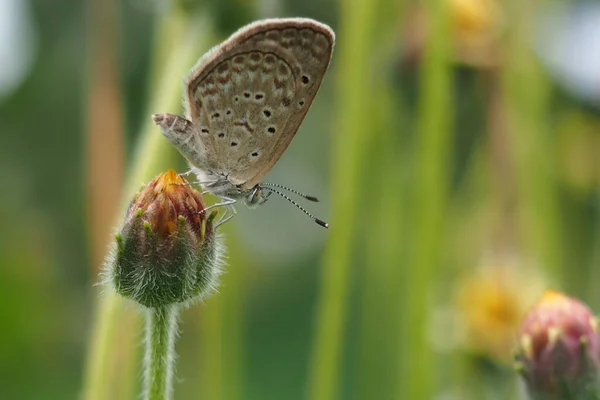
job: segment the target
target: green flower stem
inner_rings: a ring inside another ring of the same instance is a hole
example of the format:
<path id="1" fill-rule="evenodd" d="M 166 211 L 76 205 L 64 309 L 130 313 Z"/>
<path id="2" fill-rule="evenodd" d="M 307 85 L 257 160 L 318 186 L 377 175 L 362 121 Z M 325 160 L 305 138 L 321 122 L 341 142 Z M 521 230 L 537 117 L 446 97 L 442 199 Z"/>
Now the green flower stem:
<path id="1" fill-rule="evenodd" d="M 197 21 L 173 6 L 171 13 L 163 17 L 158 26 L 151 77 L 158 83 L 152 87 L 147 120 L 142 129 L 132 166 L 128 175 L 128 181 L 124 194 L 123 209 L 140 185 L 170 163 L 174 151 L 151 122 L 150 113 L 176 111 L 181 108 L 181 80 L 202 51 L 198 50 L 205 48 L 210 37 L 199 32 L 200 27 L 207 29 L 208 21 Z M 133 341 L 133 335 L 119 335 L 120 326 L 118 324 L 124 312 L 123 300 L 111 291 L 101 298 L 92 332 L 84 381 L 83 398 L 87 400 L 101 400 L 112 397 L 111 390 L 114 382 L 111 365 L 115 362 L 114 344 L 118 337 L 130 337 Z M 131 385 L 135 385 L 135 378 L 131 377 Z M 127 324 L 134 327 L 137 324 Z"/>
<path id="2" fill-rule="evenodd" d="M 169 305 L 169 306 L 150 308 L 146 310 L 146 331 L 145 348 L 144 371 L 144 400 L 168 400 L 172 398 L 173 386 L 173 378 L 175 357 L 174 346 L 177 333 L 177 321 L 179 310 L 179 305 Z"/>

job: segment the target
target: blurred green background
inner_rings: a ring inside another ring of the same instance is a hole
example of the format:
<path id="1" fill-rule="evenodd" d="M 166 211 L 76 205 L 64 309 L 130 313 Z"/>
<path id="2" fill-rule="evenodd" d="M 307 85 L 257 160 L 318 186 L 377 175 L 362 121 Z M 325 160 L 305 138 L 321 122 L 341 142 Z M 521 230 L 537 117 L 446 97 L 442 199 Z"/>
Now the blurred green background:
<path id="1" fill-rule="evenodd" d="M 100 266 L 128 198 L 141 185 L 169 167 L 184 173 L 186 166 L 148 119 L 152 112 L 181 112 L 181 80 L 198 57 L 244 24 L 263 17 L 307 16 L 329 24 L 338 34 L 333 61 L 323 86 L 295 139 L 267 179 L 322 198 L 308 210 L 332 224 L 326 232 L 280 198 L 255 211 L 238 208 L 238 216 L 226 226 L 229 264 L 218 295 L 183 312 L 175 399 L 519 399 L 525 397 L 510 362 L 520 318 L 545 288 L 558 288 L 600 310 L 597 284 L 600 274 L 600 2 L 534 2 L 482 0 L 254 0 L 86 0 L 0 0 L 0 179 L 4 182 L 0 197 L 0 399 L 134 399 L 139 388 L 141 328 L 135 305 L 115 299 L 98 285 Z"/>

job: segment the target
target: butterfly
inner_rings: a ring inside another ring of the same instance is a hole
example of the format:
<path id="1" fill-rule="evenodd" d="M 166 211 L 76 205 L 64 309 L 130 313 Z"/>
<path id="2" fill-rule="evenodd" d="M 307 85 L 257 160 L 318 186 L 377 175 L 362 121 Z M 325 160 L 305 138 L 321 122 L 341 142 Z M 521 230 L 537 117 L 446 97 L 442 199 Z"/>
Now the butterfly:
<path id="1" fill-rule="evenodd" d="M 284 189 L 313 201 L 317 199 L 279 185 L 260 182 L 264 176 L 279 159 L 294 137 L 317 93 L 332 57 L 335 35 L 330 27 L 312 19 L 290 18 L 260 20 L 241 28 L 222 43 L 208 51 L 191 70 L 184 87 L 185 116 L 170 114 L 153 114 L 153 119 L 164 135 L 188 161 L 192 172 L 197 175 L 204 191 L 219 197 L 222 201 L 214 206 L 231 206 L 232 214 L 221 222 L 225 222 L 235 215 L 234 203 L 240 202 L 252 208 L 264 204 L 272 193 L 277 193 L 295 205 L 320 225 L 327 228 L 327 223 L 315 217 L 276 188 Z"/>

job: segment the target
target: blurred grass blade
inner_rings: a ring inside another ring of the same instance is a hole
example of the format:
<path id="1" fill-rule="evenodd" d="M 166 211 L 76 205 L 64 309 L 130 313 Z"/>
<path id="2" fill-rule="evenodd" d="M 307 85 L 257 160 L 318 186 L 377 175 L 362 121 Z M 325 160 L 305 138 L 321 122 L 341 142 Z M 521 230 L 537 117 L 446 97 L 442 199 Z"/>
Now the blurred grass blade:
<path id="1" fill-rule="evenodd" d="M 86 87 L 88 100 L 88 120 L 86 153 L 88 182 L 87 189 L 87 207 L 92 277 L 96 277 L 100 270 L 107 245 L 110 239 L 111 222 L 117 210 L 118 197 L 122 188 L 122 177 L 124 165 L 124 131 L 118 73 L 117 48 L 120 37 L 119 15 L 116 1 L 89 0 L 87 4 L 88 35 L 90 44 L 88 48 L 86 68 L 90 78 Z M 113 372 L 116 387 L 123 386 L 118 376 L 128 375 L 130 363 L 134 353 L 130 344 L 119 347 L 119 362 L 112 362 L 110 366 L 104 366 Z M 119 317 L 117 309 L 105 308 L 99 316 L 99 320 L 108 322 Z M 114 328 L 107 336 L 115 335 Z"/>
<path id="2" fill-rule="evenodd" d="M 88 121 L 86 154 L 87 166 L 87 212 L 89 224 L 90 249 L 93 273 L 98 274 L 105 252 L 111 228 L 111 221 L 117 210 L 118 197 L 122 188 L 122 179 L 124 164 L 124 140 L 122 106 L 119 84 L 117 56 L 118 43 L 120 39 L 120 29 L 117 2 L 113 0 L 92 0 L 88 2 L 87 14 L 90 42 L 87 58 L 89 81 L 87 86 L 88 108 Z"/>
<path id="3" fill-rule="evenodd" d="M 244 398 L 244 377 L 243 373 L 245 362 L 242 345 L 244 332 L 243 313 L 245 272 L 252 269 L 250 258 L 244 255 L 231 224 L 225 224 L 227 243 L 227 273 L 222 276 L 218 295 L 213 296 L 199 307 L 202 326 L 201 330 L 202 338 L 199 357 L 201 365 L 197 388 L 197 392 L 202 394 L 201 399 L 206 400 L 236 400 Z"/>
<path id="4" fill-rule="evenodd" d="M 400 381 L 400 398 L 413 399 L 434 399 L 436 384 L 434 355 L 428 333 L 432 303 L 432 293 L 436 270 L 440 268 L 440 256 L 443 243 L 442 239 L 449 187 L 452 146 L 451 124 L 452 120 L 450 50 L 449 35 L 448 0 L 428 0 L 423 2 L 430 28 L 421 63 L 420 91 L 417 130 L 413 214 L 414 232 L 412 246 L 412 263 L 408 266 L 406 296 L 403 303 L 406 308 L 405 325 L 408 332 L 408 344 L 400 355 L 403 365 Z"/>
<path id="5" fill-rule="evenodd" d="M 346 321 L 350 265 L 352 261 L 353 241 L 357 227 L 368 223 L 369 216 L 358 212 L 359 197 L 362 193 L 360 182 L 363 178 L 362 172 L 369 146 L 368 141 L 374 134 L 368 113 L 371 93 L 370 88 L 373 44 L 376 1 L 362 0 L 346 0 L 341 2 L 341 25 L 337 34 L 338 42 L 336 49 L 338 80 L 336 90 L 337 107 L 332 145 L 332 213 L 329 243 L 324 256 L 315 328 L 315 334 L 309 373 L 308 398 L 312 400 L 329 400 L 337 398 L 341 352 Z"/>
<path id="6" fill-rule="evenodd" d="M 509 130 L 517 172 L 517 184 L 519 208 L 519 226 L 524 249 L 534 254 L 543 267 L 549 270 L 553 278 L 564 283 L 568 276 L 561 271 L 564 261 L 556 181 L 556 160 L 554 136 L 550 134 L 548 122 L 550 87 L 529 46 L 532 36 L 532 20 L 536 12 L 535 5 L 514 0 L 507 2 L 511 23 L 507 38 L 507 55 L 502 79 L 507 101 Z"/>
<path id="7" fill-rule="evenodd" d="M 366 176 L 378 178 L 363 180 L 362 190 L 372 194 L 361 202 L 362 209 L 370 209 L 372 218 L 360 233 L 359 240 L 365 243 L 365 260 L 357 274 L 359 301 L 359 323 L 354 385 L 357 398 L 393 398 L 393 391 L 397 386 L 399 362 L 397 355 L 402 345 L 403 331 L 400 326 L 400 309 L 404 289 L 405 249 L 404 242 L 405 216 L 407 193 L 407 167 L 410 162 L 407 146 L 402 146 L 410 135 L 404 106 L 398 99 L 401 90 L 394 79 L 397 75 L 399 42 L 403 39 L 398 33 L 403 20 L 405 4 L 401 1 L 382 0 L 376 13 L 378 40 L 373 49 L 372 95 L 367 114 L 371 116 L 371 128 L 374 133 L 368 151 L 371 156 L 365 166 Z"/>
<path id="8" fill-rule="evenodd" d="M 365 228 L 361 238 L 366 243 L 365 261 L 359 278 L 361 293 L 358 361 L 356 367 L 356 379 L 358 398 L 389 398 L 391 392 L 397 385 L 399 362 L 397 355 L 403 343 L 404 332 L 400 327 L 401 303 L 404 290 L 405 256 L 405 216 L 407 192 L 404 170 L 407 163 L 404 150 L 401 146 L 400 135 L 407 135 L 399 127 L 404 126 L 399 123 L 400 106 L 394 99 L 395 94 L 388 75 L 384 71 L 374 85 L 374 96 L 371 113 L 374 129 L 378 134 L 376 139 L 377 145 L 372 148 L 371 154 L 375 155 L 369 175 L 380 177 L 365 185 L 375 195 L 368 199 L 368 205 L 372 210 L 372 221 Z M 393 61 L 389 60 L 383 65 L 394 65 Z"/>

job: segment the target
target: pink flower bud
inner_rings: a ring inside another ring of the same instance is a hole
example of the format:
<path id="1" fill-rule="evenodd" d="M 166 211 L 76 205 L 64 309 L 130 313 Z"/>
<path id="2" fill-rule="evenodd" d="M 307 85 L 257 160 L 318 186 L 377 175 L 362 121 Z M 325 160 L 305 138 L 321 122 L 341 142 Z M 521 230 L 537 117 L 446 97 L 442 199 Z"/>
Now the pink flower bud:
<path id="1" fill-rule="evenodd" d="M 554 291 L 547 291 L 526 317 L 522 323 L 519 335 L 519 349 L 517 355 L 517 367 L 525 379 L 529 390 L 534 398 L 553 399 L 572 399 L 587 398 L 585 392 L 595 389 L 594 385 L 597 380 L 600 348 L 596 320 L 589 309 L 579 301 Z"/>

